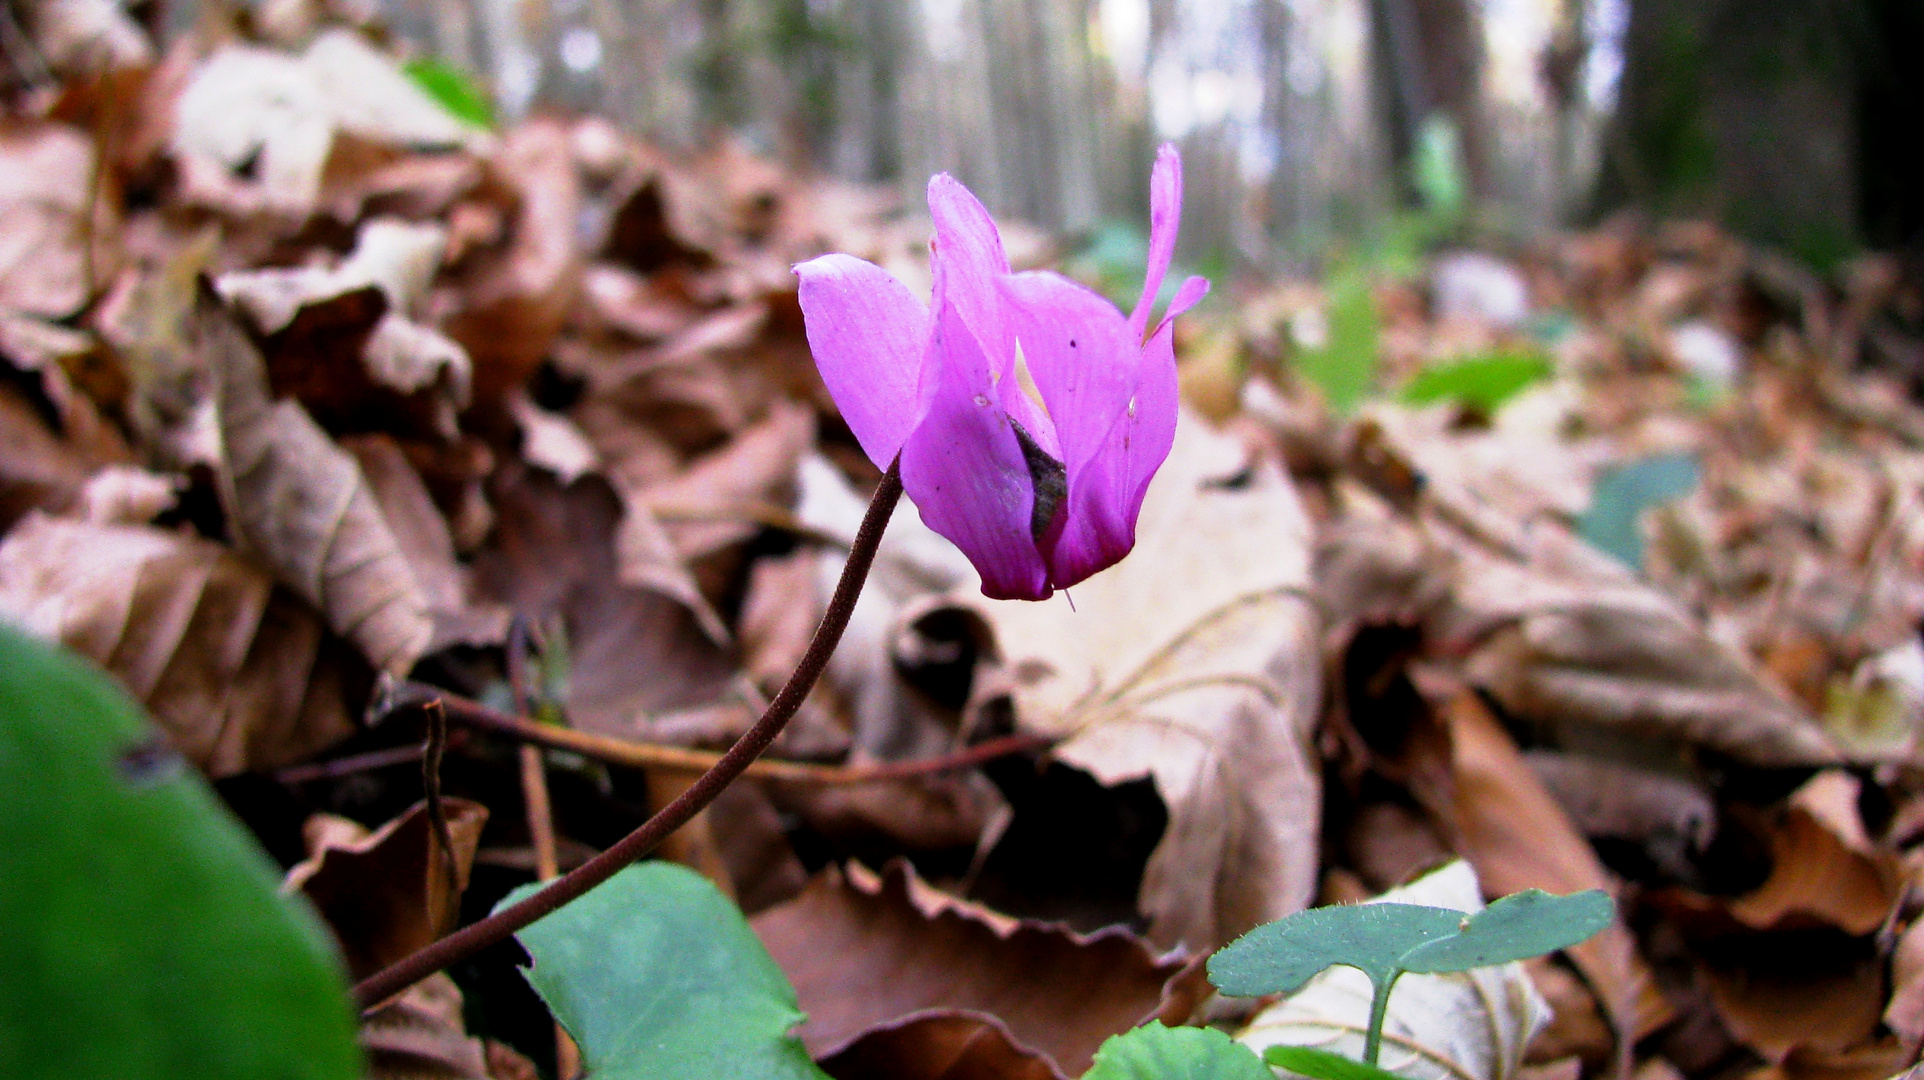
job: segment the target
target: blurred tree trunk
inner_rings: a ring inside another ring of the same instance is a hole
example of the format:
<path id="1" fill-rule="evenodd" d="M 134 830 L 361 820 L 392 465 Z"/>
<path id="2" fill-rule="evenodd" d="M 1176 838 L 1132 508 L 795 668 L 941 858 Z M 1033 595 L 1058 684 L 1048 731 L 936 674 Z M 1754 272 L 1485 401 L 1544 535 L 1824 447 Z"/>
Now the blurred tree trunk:
<path id="1" fill-rule="evenodd" d="M 1662 215 L 1709 216 L 1738 231 L 1827 267 L 1850 252 L 1862 238 L 1860 176 L 1863 140 L 1858 102 L 1879 9 L 1889 8 L 1888 21 L 1899 21 L 1898 7 L 1918 8 L 1914 0 L 1652 0 L 1632 0 L 1618 112 L 1605 147 L 1598 206 L 1605 211 L 1629 204 Z M 1906 51 L 1892 53 L 1914 67 L 1922 43 L 1913 38 Z M 1914 128 L 1887 134 L 1914 144 Z"/>
<path id="2" fill-rule="evenodd" d="M 1375 80 L 1399 192 L 1405 201 L 1413 200 L 1416 194 L 1409 181 L 1411 158 L 1424 125 L 1437 114 L 1453 122 L 1459 135 L 1466 178 L 1473 196 L 1487 194 L 1486 135 L 1481 114 L 1482 18 L 1467 0 L 1370 0 L 1372 40 L 1375 60 Z"/>

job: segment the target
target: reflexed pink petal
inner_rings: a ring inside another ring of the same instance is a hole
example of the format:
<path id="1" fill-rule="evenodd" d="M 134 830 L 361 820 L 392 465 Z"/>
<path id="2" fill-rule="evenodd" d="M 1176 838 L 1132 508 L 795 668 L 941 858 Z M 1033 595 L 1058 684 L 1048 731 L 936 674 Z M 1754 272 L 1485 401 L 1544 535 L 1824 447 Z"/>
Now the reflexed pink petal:
<path id="1" fill-rule="evenodd" d="M 1178 233 L 1183 189 L 1181 158 L 1173 144 L 1165 143 L 1160 149 L 1152 172 L 1150 193 L 1151 219 L 1149 249 L 1144 289 L 1129 319 L 1138 341 L 1142 340 L 1154 302 L 1172 261 Z"/>
<path id="2" fill-rule="evenodd" d="M 932 307 L 953 304 L 962 320 L 981 341 L 997 382 L 1011 374 L 1014 344 L 996 290 L 996 280 L 1010 269 L 997 229 L 989 213 L 966 187 L 944 172 L 933 177 L 927 186 L 928 201 L 936 232 L 930 259 L 933 276 Z"/>
<path id="3" fill-rule="evenodd" d="M 1049 272 L 1031 272 L 1002 278 L 1002 286 L 1026 363 L 1052 419 L 1072 492 L 1079 469 L 1102 447 L 1108 432 L 1125 408 L 1138 380 L 1142 356 L 1139 337 L 1132 336 L 1128 323 L 1110 302 L 1082 286 Z"/>
<path id="4" fill-rule="evenodd" d="M 1211 284 L 1208 279 L 1198 276 L 1191 276 L 1184 281 L 1172 299 L 1157 328 L 1158 333 L 1178 316 L 1188 311 L 1204 298 L 1210 290 Z"/>
<path id="5" fill-rule="evenodd" d="M 1047 573 L 1030 531 L 1035 491 L 1024 453 L 990 381 L 983 349 L 952 305 L 940 307 L 930 353 L 931 398 L 926 413 L 901 450 L 903 487 L 928 526 L 957 545 L 981 574 L 983 594 L 998 599 L 1042 599 L 1050 596 Z"/>
<path id="6" fill-rule="evenodd" d="M 1133 547 L 1137 522 L 1148 484 L 1171 450 L 1177 418 L 1178 388 L 1170 325 L 1166 322 L 1143 348 L 1142 377 L 1128 406 L 1106 435 L 1101 448 L 1083 469 L 1072 476 L 1064 509 L 1044 546 L 1052 586 L 1064 589 L 1121 560 Z"/>
<path id="7" fill-rule="evenodd" d="M 902 283 L 880 267 L 845 254 L 829 254 L 796 266 L 807 340 L 819 370 L 834 401 L 866 454 L 880 468 L 887 469 L 917 421 L 920 373 L 927 351 L 929 320 L 926 308 Z"/>

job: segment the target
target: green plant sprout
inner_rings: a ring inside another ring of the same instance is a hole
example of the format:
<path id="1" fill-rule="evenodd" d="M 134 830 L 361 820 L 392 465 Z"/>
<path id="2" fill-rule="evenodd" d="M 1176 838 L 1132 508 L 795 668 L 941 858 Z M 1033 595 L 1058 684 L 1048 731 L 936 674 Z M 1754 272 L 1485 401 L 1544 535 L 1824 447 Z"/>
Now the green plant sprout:
<path id="1" fill-rule="evenodd" d="M 1293 993 L 1326 968 L 1339 964 L 1357 968 L 1369 978 L 1373 990 L 1362 1063 L 1324 1050 L 1293 1046 L 1270 1047 L 1265 1061 L 1320 1080 L 1400 1080 L 1377 1065 L 1389 996 L 1397 980 L 1406 973 L 1444 974 L 1528 959 L 1579 944 L 1604 928 L 1615 917 L 1612 899 L 1599 889 L 1559 896 L 1532 889 L 1504 897 L 1472 915 L 1452 909 L 1393 903 L 1330 906 L 1303 911 L 1255 929 L 1217 952 L 1208 963 L 1208 978 L 1224 994 L 1246 997 Z"/>

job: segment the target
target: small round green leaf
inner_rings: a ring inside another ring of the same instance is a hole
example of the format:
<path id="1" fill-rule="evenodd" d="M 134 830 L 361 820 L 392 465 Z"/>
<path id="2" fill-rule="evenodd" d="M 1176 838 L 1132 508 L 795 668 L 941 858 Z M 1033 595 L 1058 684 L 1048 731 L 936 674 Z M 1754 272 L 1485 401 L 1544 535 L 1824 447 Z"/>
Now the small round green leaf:
<path id="1" fill-rule="evenodd" d="M 1463 929 L 1451 936 L 1416 946 L 1401 961 L 1400 967 L 1415 973 L 1447 973 L 1527 959 L 1578 944 L 1605 928 L 1614 918 L 1614 903 L 1606 893 L 1593 889 L 1561 897 L 1534 889 L 1506 896 L 1464 920 Z"/>
<path id="2" fill-rule="evenodd" d="M 1209 978 L 1225 995 L 1250 996 L 1294 992 L 1325 968 L 1339 964 L 1360 968 L 1379 986 L 1394 974 L 1405 954 L 1423 943 L 1455 934 L 1464 914 L 1450 909 L 1392 903 L 1373 903 L 1309 909 L 1257 928 L 1218 951 L 1208 963 Z"/>
<path id="3" fill-rule="evenodd" d="M 655 861 L 627 868 L 586 895 L 516 935 L 535 961 L 525 976 L 580 1047 L 590 1075 L 599 1080 L 827 1080 L 791 1031 L 804 1020 L 793 988 L 746 923 L 738 908 L 706 879 L 683 866 Z M 539 886 L 525 886 L 502 901 L 504 907 L 536 892 Z"/>
<path id="4" fill-rule="evenodd" d="M 1190 1027 L 1166 1028 L 1158 1021 L 1106 1039 L 1096 1053 L 1092 1067 L 1083 1075 L 1083 1080 L 1274 1080 L 1273 1075 L 1250 1050 L 1215 1029 Z"/>
<path id="5" fill-rule="evenodd" d="M 20 1080 L 108 1077 L 153 1080 L 347 1080 L 361 1076 L 353 1016 L 332 943 L 305 903 L 278 895 L 278 874 L 262 851 L 186 764 L 160 741 L 131 701 L 103 675 L 69 655 L 0 625 L 0 1076 Z"/>
<path id="6" fill-rule="evenodd" d="M 1267 1064 L 1316 1080 L 1408 1080 L 1400 1075 L 1337 1053 L 1310 1047 L 1289 1045 L 1270 1046 L 1264 1053 L 1264 1060 Z"/>

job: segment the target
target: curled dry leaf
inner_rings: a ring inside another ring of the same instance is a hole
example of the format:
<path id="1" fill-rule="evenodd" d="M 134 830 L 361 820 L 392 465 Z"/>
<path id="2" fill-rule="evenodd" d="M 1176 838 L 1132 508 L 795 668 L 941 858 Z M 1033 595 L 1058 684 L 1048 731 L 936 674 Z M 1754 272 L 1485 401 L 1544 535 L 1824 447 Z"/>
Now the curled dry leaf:
<path id="1" fill-rule="evenodd" d="M 894 1027 L 888 1045 L 916 1061 L 953 1052 L 954 1024 L 943 1022 L 912 1034 L 904 1018 L 958 1015 L 996 1020 L 1017 1045 L 1040 1052 L 1065 1075 L 1081 1075 L 1104 1039 L 1153 1017 L 1175 1022 L 1186 1017 L 1200 996 L 1199 968 L 1179 953 L 1158 956 L 1144 941 L 1117 927 L 1084 937 L 1049 924 L 1012 920 L 943 894 L 921 882 L 904 862 L 895 862 L 878 878 L 858 865 L 816 876 L 800 896 L 754 917 L 753 928 L 795 986 L 807 1019 L 798 1033 L 815 1058 L 833 1058 L 882 1026 Z"/>
<path id="2" fill-rule="evenodd" d="M 214 374 L 223 455 L 218 476 L 231 527 L 243 545 L 266 562 L 283 582 L 317 606 L 336 631 L 355 643 L 378 670 L 404 675 L 430 644 L 434 629 L 429 603 L 356 461 L 328 437 L 297 401 L 272 399 L 260 351 L 216 296 L 204 291 L 196 311 L 198 341 Z"/>
<path id="3" fill-rule="evenodd" d="M 1518 962 L 1445 975 L 1404 975 L 1395 986 L 1383 1026 L 1382 1067 L 1412 1080 L 1507 1080 L 1516 1075 L 1531 1037 L 1548 1018 L 1548 1009 Z M 1337 965 L 1316 976 L 1298 992 L 1261 1011 L 1237 1038 L 1259 1054 L 1274 1045 L 1308 1045 L 1360 1059 L 1372 996 L 1370 979 L 1355 968 Z M 1376 899 L 1472 912 L 1483 908 L 1482 892 L 1473 869 L 1459 861 Z"/>
<path id="4" fill-rule="evenodd" d="M 1068 1076 L 1043 1055 L 1022 1045 L 1001 1021 L 982 1014 L 930 1011 L 872 1027 L 858 1038 L 817 1063 L 833 1080 L 1068 1080 Z"/>
<path id="5" fill-rule="evenodd" d="M 442 860 L 424 800 L 370 834 L 350 821 L 315 815 L 304 829 L 311 849 L 309 857 L 288 872 L 282 890 L 304 892 L 333 929 L 352 977 L 359 980 L 427 945 L 453 929 L 488 810 L 476 802 L 449 796 L 442 800 L 453 850 L 454 881 L 448 879 L 449 864 Z"/>
<path id="6" fill-rule="evenodd" d="M 1884 924 L 1904 892 L 1904 876 L 1897 857 L 1872 845 L 1857 809 L 1860 781 L 1843 770 L 1825 770 L 1810 779 L 1794 793 L 1770 835 L 1772 871 L 1759 889 L 1729 903 L 1728 912 L 1748 927 L 1764 930 L 1826 924 L 1856 936 L 1871 934 Z"/>
<path id="7" fill-rule="evenodd" d="M 1310 527 L 1291 485 L 1268 461 L 1247 461 L 1241 446 L 1184 414 L 1170 457 L 1152 484 L 1141 514 L 1135 550 L 1123 562 L 1073 589 L 1074 602 L 994 602 L 958 595 L 956 603 L 981 613 L 1005 664 L 1021 729 L 1064 737 L 1054 754 L 1108 786 L 1150 776 L 1168 810 L 1168 825 L 1147 866 L 1137 902 L 1155 942 L 1206 948 L 1307 905 L 1316 887 L 1320 786 L 1308 740 L 1321 702 L 1317 618 L 1308 598 Z"/>
<path id="8" fill-rule="evenodd" d="M 33 515 L 14 527 L 0 544 L 0 615 L 47 639 L 56 640 L 103 665 L 146 705 L 175 746 L 204 773 L 214 778 L 301 761 L 352 733 L 355 727 L 342 688 L 359 666 L 328 638 L 318 616 L 254 565 L 213 542 L 152 528 L 90 524 Z"/>

